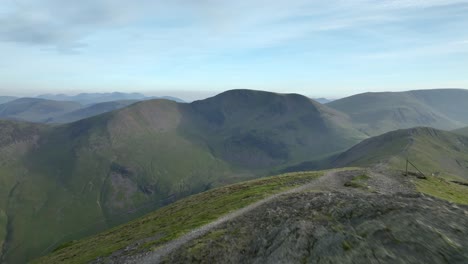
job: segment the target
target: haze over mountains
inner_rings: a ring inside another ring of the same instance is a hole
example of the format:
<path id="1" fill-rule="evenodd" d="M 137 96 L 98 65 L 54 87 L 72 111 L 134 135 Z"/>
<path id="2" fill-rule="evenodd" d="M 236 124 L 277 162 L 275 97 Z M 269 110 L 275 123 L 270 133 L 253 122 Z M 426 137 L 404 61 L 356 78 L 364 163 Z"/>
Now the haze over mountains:
<path id="1" fill-rule="evenodd" d="M 160 97 L 147 97 L 138 93 L 121 93 L 115 92 L 113 93 L 85 93 L 72 96 L 60 94 L 55 95 L 51 94 L 40 95 L 34 98 L 20 98 L 5 96 L 0 98 L 0 119 L 16 120 L 32 122 L 47 123 L 68 123 L 114 110 L 122 108 L 136 102 L 146 100 L 155 99 Z M 184 101 L 176 97 L 164 96 L 159 98 L 182 102 Z"/>
<path id="2" fill-rule="evenodd" d="M 231 90 L 208 99 L 187 103 L 178 103 L 170 100 L 158 99 L 135 102 L 131 100 L 101 103 L 82 108 L 80 103 L 65 101 L 52 101 L 45 99 L 21 99 L 0 105 L 0 114 L 10 119 L 35 119 L 44 123 L 58 123 L 73 120 L 77 121 L 61 125 L 34 124 L 21 121 L 0 121 L 0 178 L 1 184 L 0 215 L 0 241 L 3 245 L 2 260 L 9 263 L 23 262 L 49 252 L 62 243 L 101 231 L 173 202 L 183 197 L 226 184 L 254 178 L 293 168 L 297 170 L 349 166 L 370 166 L 382 164 L 399 168 L 408 156 L 428 173 L 443 172 L 451 177 L 464 177 L 468 165 L 467 148 L 468 140 L 465 136 L 445 131 L 468 126 L 468 119 L 462 114 L 466 109 L 467 90 L 434 90 L 398 93 L 371 93 L 352 96 L 323 105 L 302 95 L 245 90 Z M 49 112 L 48 120 L 41 117 L 42 112 Z M 411 128 L 429 126 L 437 128 Z"/>
<path id="3" fill-rule="evenodd" d="M 348 114 L 356 126 L 363 132 L 371 136 L 402 128 L 409 128 L 419 126 L 427 126 L 436 128 L 449 130 L 462 127 L 468 122 L 468 117 L 466 114 L 468 111 L 468 91 L 460 89 L 438 89 L 434 90 L 423 90 L 403 92 L 364 93 L 333 101 L 326 105 L 330 107 Z"/>

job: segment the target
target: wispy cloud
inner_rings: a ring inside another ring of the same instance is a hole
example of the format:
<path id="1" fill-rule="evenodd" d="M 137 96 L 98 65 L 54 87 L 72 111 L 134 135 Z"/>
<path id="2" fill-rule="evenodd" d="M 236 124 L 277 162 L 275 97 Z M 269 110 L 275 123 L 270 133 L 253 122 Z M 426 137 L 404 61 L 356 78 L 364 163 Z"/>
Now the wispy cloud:
<path id="1" fill-rule="evenodd" d="M 116 28 L 131 27 L 146 21 L 155 21 L 159 22 L 181 20 L 187 24 L 178 31 L 193 34 L 201 33 L 200 39 L 204 33 L 237 39 L 243 34 L 246 42 L 254 37 L 261 46 L 269 42 L 286 41 L 310 34 L 315 31 L 337 30 L 399 19 L 395 12 L 409 9 L 426 8 L 459 4 L 468 2 L 461 0 L 386 0 L 382 1 L 362 0 L 309 1 L 303 0 L 287 0 L 269 1 L 261 0 L 239 1 L 226 1 L 204 0 L 200 1 L 180 0 L 171 1 L 151 0 L 130 1 L 126 0 L 86 0 L 74 1 L 52 0 L 6 0 L 4 12 L 0 12 L 0 40 L 30 44 L 63 47 L 76 47 L 78 43 L 82 43 L 87 36 Z M 165 34 L 164 26 L 158 27 L 157 22 L 151 31 L 157 34 L 159 30 Z"/>
<path id="2" fill-rule="evenodd" d="M 274 0 L 248 0 L 232 1 L 210 0 L 83 0 L 75 1 L 53 0 L 3 0 L 0 9 L 0 86 L 18 83 L 28 86 L 63 86 L 79 84 L 90 87 L 120 85 L 154 87 L 213 87 L 220 83 L 227 84 L 231 87 L 248 87 L 252 84 L 278 87 L 284 84 L 306 87 L 318 83 L 329 81 L 338 86 L 348 86 L 348 79 L 335 77 L 343 74 L 349 79 L 358 80 L 361 75 L 367 79 L 358 84 L 375 82 L 394 67 L 398 58 L 411 58 L 411 63 L 431 59 L 434 70 L 443 60 L 446 66 L 446 77 L 455 74 L 463 63 L 445 58 L 454 54 L 467 55 L 468 0 Z M 411 75 L 411 69 L 403 74 Z"/>

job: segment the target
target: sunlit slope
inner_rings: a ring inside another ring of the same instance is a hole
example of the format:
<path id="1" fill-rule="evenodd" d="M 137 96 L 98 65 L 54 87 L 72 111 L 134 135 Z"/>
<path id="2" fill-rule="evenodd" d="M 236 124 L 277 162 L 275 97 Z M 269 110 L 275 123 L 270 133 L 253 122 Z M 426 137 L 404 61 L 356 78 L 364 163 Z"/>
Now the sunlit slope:
<path id="1" fill-rule="evenodd" d="M 189 232 L 193 229 L 215 220 L 219 217 L 230 212 L 241 208 L 271 195 L 309 182 L 323 175 L 325 172 L 303 172 L 299 173 L 291 173 L 279 176 L 275 176 L 241 183 L 219 188 L 186 198 L 131 222 L 94 236 L 78 241 L 65 244 L 48 256 L 38 259 L 36 263 L 86 263 L 100 257 L 104 257 L 117 250 L 127 247 L 131 248 L 129 253 L 147 249 L 151 247 L 155 247 Z"/>
<path id="2" fill-rule="evenodd" d="M 464 113 L 468 113 L 468 107 L 466 103 L 468 99 L 468 90 L 446 89 L 439 90 L 429 90 L 402 92 L 393 92 L 367 93 L 355 95 L 328 103 L 327 106 L 346 113 L 351 117 L 353 123 L 362 131 L 370 135 L 377 135 L 394 130 L 415 127 L 426 126 L 440 129 L 449 130 L 464 126 L 468 123 L 468 119 Z"/>
<path id="3" fill-rule="evenodd" d="M 343 153 L 334 158 L 331 162 L 329 166 L 339 166 L 358 165 L 365 166 L 379 164 L 389 164 L 393 167 L 404 171 L 405 167 L 406 157 L 424 173 L 429 175 L 442 173 L 443 174 L 450 174 L 468 179 L 468 137 L 455 134 L 450 132 L 429 128 L 412 128 L 414 129 L 399 130 L 391 132 L 365 140 Z"/>

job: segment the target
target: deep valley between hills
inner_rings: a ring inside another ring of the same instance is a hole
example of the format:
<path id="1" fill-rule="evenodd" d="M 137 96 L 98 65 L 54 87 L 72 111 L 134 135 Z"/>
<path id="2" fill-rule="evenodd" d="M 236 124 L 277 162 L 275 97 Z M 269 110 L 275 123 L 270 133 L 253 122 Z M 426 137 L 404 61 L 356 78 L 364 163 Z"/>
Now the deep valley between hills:
<path id="1" fill-rule="evenodd" d="M 1 262 L 8 263 L 188 263 L 467 263 L 468 186 L 468 124 L 468 91 L 444 89 L 395 93 L 366 93 L 322 104 L 300 95 L 244 90 L 229 91 L 208 99 L 187 103 L 158 99 L 120 104 L 92 114 L 71 114 L 76 121 L 50 125 L 50 119 L 41 116 L 42 123 L 31 123 L 14 118 L 0 121 L 0 232 Z M 405 171 L 407 159 L 417 167 L 410 166 L 408 176 Z"/>

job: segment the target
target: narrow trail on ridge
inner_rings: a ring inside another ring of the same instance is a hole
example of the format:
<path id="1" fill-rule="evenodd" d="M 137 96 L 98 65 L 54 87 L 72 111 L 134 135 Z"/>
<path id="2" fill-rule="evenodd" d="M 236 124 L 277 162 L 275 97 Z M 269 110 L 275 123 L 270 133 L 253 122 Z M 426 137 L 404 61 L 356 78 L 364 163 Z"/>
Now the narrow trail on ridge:
<path id="1" fill-rule="evenodd" d="M 318 188 L 322 189 L 335 190 L 343 188 L 343 183 L 347 180 L 341 177 L 337 171 L 333 170 L 320 177 L 311 181 L 311 182 L 283 192 L 275 194 L 235 211 L 223 216 L 216 220 L 210 223 L 195 229 L 184 235 L 165 244 L 153 251 L 147 252 L 141 255 L 134 256 L 130 259 L 125 260 L 124 263 L 137 263 L 150 264 L 159 263 L 164 257 L 185 244 L 206 234 L 212 230 L 227 222 L 247 213 L 259 207 L 276 199 L 281 196 L 306 191 L 312 189 Z"/>

